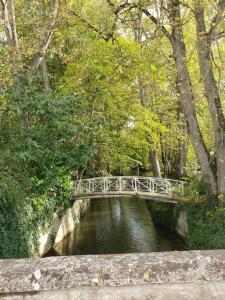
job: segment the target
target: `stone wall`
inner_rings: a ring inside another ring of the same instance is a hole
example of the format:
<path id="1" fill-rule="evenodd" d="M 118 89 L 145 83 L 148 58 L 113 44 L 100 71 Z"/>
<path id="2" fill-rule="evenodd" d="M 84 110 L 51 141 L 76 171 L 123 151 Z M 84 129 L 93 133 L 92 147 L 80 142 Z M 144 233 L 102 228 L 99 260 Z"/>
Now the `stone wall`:
<path id="1" fill-rule="evenodd" d="M 219 300 L 224 299 L 225 291 L 225 250 L 215 250 L 211 251 L 193 251 L 135 254 L 111 255 L 74 256 L 66 257 L 52 257 L 41 259 L 0 260 L 0 298 L 5 299 L 13 299 L 17 300 L 22 299 L 48 299 L 61 300 L 65 299 L 94 300 L 140 299 L 175 300 Z"/>
<path id="2" fill-rule="evenodd" d="M 76 225 L 80 222 L 80 220 L 81 216 L 85 213 L 89 206 L 90 200 L 84 199 L 82 200 L 77 200 L 74 202 L 72 207 L 67 209 L 64 214 L 62 218 L 59 218 L 56 214 L 53 218 L 50 228 L 47 232 L 40 234 L 39 243 L 38 255 L 41 256 L 45 255 L 51 248 L 56 246 L 57 244 L 61 242 L 66 235 L 74 230 Z"/>
<path id="3" fill-rule="evenodd" d="M 178 217 L 176 223 L 176 231 L 181 237 L 185 238 L 187 236 L 188 232 L 188 227 L 187 216 L 187 212 L 183 210 L 182 210 L 180 211 L 179 212 Z"/>
<path id="4" fill-rule="evenodd" d="M 175 232 L 183 238 L 187 236 L 188 232 L 188 228 L 187 215 L 186 211 L 178 209 L 177 208 L 177 204 L 167 203 L 163 203 L 150 201 L 146 201 L 147 205 L 149 210 L 150 210 L 154 223 L 164 226 L 170 230 L 171 231 Z"/>

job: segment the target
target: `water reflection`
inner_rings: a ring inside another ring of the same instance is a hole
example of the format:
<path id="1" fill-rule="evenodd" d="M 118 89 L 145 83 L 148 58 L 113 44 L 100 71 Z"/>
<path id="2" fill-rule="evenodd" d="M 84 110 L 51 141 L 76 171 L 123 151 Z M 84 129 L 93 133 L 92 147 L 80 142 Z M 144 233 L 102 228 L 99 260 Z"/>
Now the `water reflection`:
<path id="1" fill-rule="evenodd" d="M 50 255 L 100 254 L 126 253 L 139 252 L 166 251 L 177 250 L 181 250 L 183 246 L 180 240 L 176 235 L 169 232 L 164 228 L 159 228 L 154 225 L 145 201 L 134 199 L 106 199 L 92 200 L 90 209 L 77 226 L 75 230 L 64 239 L 56 248 L 51 251 Z"/>

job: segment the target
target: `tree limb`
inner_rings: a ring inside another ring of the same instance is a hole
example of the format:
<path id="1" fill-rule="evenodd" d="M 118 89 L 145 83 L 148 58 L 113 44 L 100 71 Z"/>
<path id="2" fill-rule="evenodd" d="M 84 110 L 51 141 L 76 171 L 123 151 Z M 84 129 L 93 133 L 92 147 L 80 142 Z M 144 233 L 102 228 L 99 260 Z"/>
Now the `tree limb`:
<path id="1" fill-rule="evenodd" d="M 95 27 L 95 26 L 90 23 L 85 19 L 75 12 L 73 10 L 72 14 L 76 17 L 84 24 L 93 31 L 100 35 L 100 37 L 104 39 L 106 41 L 108 41 L 111 37 L 111 35 L 110 34 L 106 35 L 100 30 Z"/>
<path id="2" fill-rule="evenodd" d="M 115 8 L 115 4 L 110 0 L 106 0 L 106 1 L 110 7 L 114 10 Z"/>
<path id="3" fill-rule="evenodd" d="M 74 16 L 75 16 L 85 25 L 93 31 L 95 32 L 102 38 L 106 41 L 109 41 L 110 39 L 114 40 L 113 34 L 116 28 L 117 21 L 119 20 L 119 13 L 127 7 L 129 7 L 129 11 L 130 10 L 138 6 L 136 4 L 132 5 L 127 1 L 117 6 L 110 0 L 106 0 L 106 1 L 112 10 L 112 12 L 114 15 L 115 16 L 114 21 L 112 25 L 110 33 L 104 34 L 104 32 L 97 28 L 88 21 L 74 11 L 72 12 Z"/>
<path id="4" fill-rule="evenodd" d="M 222 20 L 224 20 L 225 16 L 224 17 L 225 5 L 225 0 L 220 0 L 218 4 L 218 9 L 217 13 L 214 17 L 212 21 L 211 26 L 209 32 L 209 41 L 211 44 L 213 40 L 216 35 L 216 32 Z"/>
<path id="5" fill-rule="evenodd" d="M 162 32 L 167 38 L 168 39 L 170 40 L 171 38 L 171 36 L 168 30 L 161 24 L 160 24 L 159 20 L 152 15 L 147 9 L 143 8 L 141 8 L 141 11 L 156 25 L 160 28 Z"/>
<path id="6" fill-rule="evenodd" d="M 128 2 L 130 1 L 127 1 L 117 6 L 110 0 L 106 0 L 106 1 L 112 10 L 114 14 L 114 15 L 118 15 L 123 9 L 129 6 L 132 7 L 131 3 Z"/>
<path id="7" fill-rule="evenodd" d="M 54 28 L 56 21 L 58 13 L 59 5 L 59 1 L 57 0 L 52 0 L 51 3 L 51 7 L 50 22 L 47 29 L 45 33 L 43 33 L 43 39 L 40 41 L 39 46 L 38 52 L 37 52 L 35 57 L 32 62 L 29 70 L 30 80 L 31 82 L 33 77 L 34 76 L 43 60 L 44 57 L 47 50 L 52 37 Z"/>

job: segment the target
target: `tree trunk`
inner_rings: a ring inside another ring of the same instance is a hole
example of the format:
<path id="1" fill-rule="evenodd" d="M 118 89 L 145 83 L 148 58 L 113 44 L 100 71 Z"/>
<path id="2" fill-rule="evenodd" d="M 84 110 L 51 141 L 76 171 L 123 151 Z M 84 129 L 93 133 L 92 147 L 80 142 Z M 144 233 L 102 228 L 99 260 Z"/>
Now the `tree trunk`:
<path id="1" fill-rule="evenodd" d="M 49 79 L 47 67 L 45 59 L 43 59 L 42 63 L 42 67 L 43 81 L 45 93 L 46 91 L 47 93 L 51 91 Z"/>
<path id="2" fill-rule="evenodd" d="M 169 175 L 170 167 L 169 163 L 168 154 L 166 147 L 166 143 L 162 134 L 160 136 L 161 150 L 161 154 L 162 162 L 164 177 L 168 177 Z"/>
<path id="3" fill-rule="evenodd" d="M 8 0 L 6 6 L 8 8 L 6 8 L 8 20 L 7 22 L 9 26 L 8 30 L 7 31 L 7 38 L 9 46 L 13 48 L 18 48 L 18 40 L 16 28 L 15 16 L 14 1 L 12 0 Z"/>
<path id="4" fill-rule="evenodd" d="M 14 2 L 13 0 L 3 1 L 0 0 L 0 4 L 1 14 L 3 19 L 3 23 L 5 30 L 6 37 L 7 43 L 9 50 L 9 55 L 13 71 L 16 79 L 19 72 L 19 68 L 20 56 L 19 49 L 17 32 L 16 27 L 15 13 Z"/>
<path id="5" fill-rule="evenodd" d="M 187 142 L 185 141 L 179 140 L 178 147 L 178 159 L 176 169 L 176 174 L 179 179 L 184 177 L 185 175 L 185 168 L 187 160 Z"/>
<path id="6" fill-rule="evenodd" d="M 172 47 L 176 66 L 178 83 L 181 96 L 182 108 L 185 115 L 186 120 L 187 124 L 187 129 L 198 159 L 201 168 L 203 179 L 207 183 L 208 187 L 208 193 L 210 196 L 217 197 L 217 192 L 216 179 L 210 164 L 210 157 L 202 136 L 196 116 L 194 106 L 194 96 L 191 82 L 188 68 L 186 58 L 186 48 L 184 42 L 180 12 L 180 7 L 179 0 L 171 0 L 170 3 L 171 4 L 170 19 L 172 27 L 172 32 L 170 40 Z"/>
<path id="7" fill-rule="evenodd" d="M 217 179 L 217 186 L 218 190 L 219 198 L 225 200 L 225 121 L 218 88 L 217 84 L 212 67 L 213 63 L 211 57 L 211 44 L 210 37 L 206 29 L 203 5 L 199 1 L 195 8 L 196 27 L 197 33 L 198 48 L 198 52 L 200 71 L 204 87 L 205 96 L 206 96 L 213 124 L 214 131 L 214 135 L 216 147 Z"/>
<path id="8" fill-rule="evenodd" d="M 187 161 L 187 151 L 188 145 L 186 140 L 182 137 L 178 139 L 178 154 L 176 166 L 176 177 L 179 178 L 183 178 L 185 175 L 185 168 Z M 180 131 L 185 135 L 187 134 L 187 130 L 184 118 L 183 119 L 183 114 L 181 104 L 179 101 L 177 112 L 177 115 L 178 119 L 181 123 L 179 127 Z M 180 90 L 178 86 L 177 89 L 177 90 L 180 95 Z"/>
<path id="9" fill-rule="evenodd" d="M 155 146 L 152 142 L 150 137 L 147 134 L 146 139 L 153 149 L 149 149 L 149 160 L 151 164 L 154 178 L 155 177 L 161 177 L 161 170 L 157 152 Z M 144 107 L 146 107 L 147 101 L 147 97 L 146 90 L 143 84 L 143 79 L 140 73 L 139 73 L 137 77 L 137 85 L 139 94 L 140 104 Z M 139 18 L 135 20 L 134 28 L 133 29 L 135 42 L 139 43 L 140 44 L 142 40 L 142 31 L 140 30 L 140 26 L 142 15 L 139 11 L 138 13 Z"/>
<path id="10" fill-rule="evenodd" d="M 161 170 L 159 161 L 157 151 L 154 144 L 152 142 L 150 137 L 148 135 L 146 138 L 151 148 L 152 146 L 153 148 L 154 149 L 150 149 L 149 152 L 149 158 L 151 165 L 154 177 L 161 177 Z M 146 92 L 143 86 L 142 80 L 141 76 L 138 76 L 138 85 L 139 97 L 141 105 L 144 107 L 146 106 Z"/>
<path id="11" fill-rule="evenodd" d="M 152 167 L 153 175 L 155 177 L 161 177 L 161 173 L 160 164 L 159 162 L 157 153 L 155 149 L 151 150 L 150 151 L 150 159 Z"/>
<path id="12" fill-rule="evenodd" d="M 142 75 L 138 75 L 137 81 L 138 83 L 138 89 L 140 102 L 143 107 L 147 106 L 146 105 L 146 91 L 143 85 L 143 80 L 141 76 Z"/>

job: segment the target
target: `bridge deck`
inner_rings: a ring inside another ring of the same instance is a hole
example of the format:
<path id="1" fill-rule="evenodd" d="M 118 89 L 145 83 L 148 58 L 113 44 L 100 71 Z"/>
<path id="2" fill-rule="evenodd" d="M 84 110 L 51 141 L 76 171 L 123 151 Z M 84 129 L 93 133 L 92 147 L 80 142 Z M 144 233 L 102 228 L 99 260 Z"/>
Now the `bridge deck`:
<path id="1" fill-rule="evenodd" d="M 101 193 L 87 194 L 80 194 L 78 195 L 74 194 L 74 199 L 96 199 L 115 198 L 125 198 L 129 197 L 136 198 L 144 200 L 158 201 L 162 202 L 171 203 L 177 203 L 183 198 L 180 196 L 175 196 L 177 195 L 170 196 L 166 194 L 160 194 L 154 193 L 156 194 L 146 192 L 145 194 L 144 192 L 135 194 L 132 192 L 111 192 L 106 194 Z"/>

